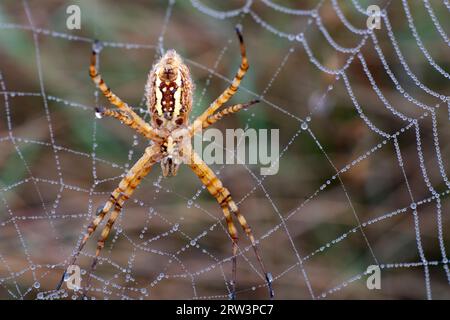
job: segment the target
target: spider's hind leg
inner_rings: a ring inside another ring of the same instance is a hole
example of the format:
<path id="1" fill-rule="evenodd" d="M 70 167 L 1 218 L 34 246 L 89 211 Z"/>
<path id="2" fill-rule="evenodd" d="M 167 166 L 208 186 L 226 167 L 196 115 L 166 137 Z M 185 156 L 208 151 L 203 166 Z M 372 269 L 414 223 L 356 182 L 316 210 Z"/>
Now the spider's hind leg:
<path id="1" fill-rule="evenodd" d="M 87 230 L 75 253 L 73 255 L 69 265 L 74 265 L 80 253 L 84 247 L 87 241 L 94 232 L 98 226 L 103 220 L 106 215 L 116 203 L 122 192 L 122 188 L 124 185 L 122 184 L 111 193 L 110 198 L 105 204 L 97 209 L 96 216 L 87 227 Z M 67 270 L 65 270 L 56 288 L 57 291 L 60 290 L 65 278 Z"/>
<path id="2" fill-rule="evenodd" d="M 126 193 L 122 193 L 119 198 L 114 205 L 114 209 L 109 218 L 104 228 L 103 229 L 101 234 L 97 243 L 97 249 L 87 276 L 87 283 L 83 292 L 83 298 L 86 294 L 86 290 L 89 290 L 92 272 L 94 271 L 98 262 L 98 259 L 101 251 L 104 247 L 105 242 L 111 230 L 113 225 L 120 214 L 122 207 L 124 203 L 129 197 L 137 186 L 137 184 L 130 183 L 130 185 Z M 140 178 L 137 179 L 140 180 Z"/>
<path id="3" fill-rule="evenodd" d="M 227 222 L 228 230 L 233 242 L 233 277 L 231 298 L 235 298 L 236 265 L 237 243 L 237 231 L 232 220 L 232 216 L 231 213 L 237 218 L 243 229 L 250 240 L 259 264 L 264 275 L 269 292 L 270 299 L 274 297 L 274 292 L 272 286 L 273 279 L 271 274 L 267 272 L 263 263 L 258 247 L 251 230 L 244 216 L 240 212 L 236 204 L 232 199 L 231 195 L 228 189 L 224 187 L 213 171 L 208 166 L 195 152 L 192 152 L 189 165 L 206 187 L 210 193 L 217 201 L 221 207 L 224 215 Z"/>
<path id="4" fill-rule="evenodd" d="M 225 206 L 235 215 L 243 229 L 246 234 L 250 240 L 256 257 L 263 273 L 264 273 L 265 278 L 269 291 L 269 295 L 271 299 L 274 297 L 274 292 L 272 286 L 273 278 L 271 273 L 267 272 L 262 259 L 256 242 L 253 234 L 244 216 L 240 212 L 236 204 L 232 199 L 229 193 L 226 199 L 224 199 L 224 204 L 221 205 L 225 212 Z M 224 189 L 225 191 L 229 191 L 225 188 Z"/>
<path id="5" fill-rule="evenodd" d="M 102 237 L 106 233 L 105 229 L 109 229 L 103 240 L 104 242 L 115 220 L 119 214 L 124 201 L 129 197 L 145 175 L 149 173 L 151 167 L 159 158 L 160 154 L 158 152 L 160 148 L 156 145 L 147 148 L 143 156 L 138 160 L 121 181 L 118 186 L 111 194 L 110 198 L 106 204 L 97 211 L 97 215 L 88 226 L 87 231 L 71 260 L 69 265 L 74 265 L 80 253 L 88 240 L 103 220 L 108 212 L 114 207 L 114 210 L 109 219 L 102 233 Z M 56 289 L 59 291 L 63 283 L 66 273 L 65 271 Z M 98 252 L 97 257 L 99 253 L 99 249 Z"/>
<path id="6" fill-rule="evenodd" d="M 144 154 L 129 171 L 125 178 L 123 178 L 119 186 L 122 191 L 116 199 L 118 200 L 114 204 L 114 208 L 98 240 L 96 252 L 87 277 L 87 283 L 85 287 L 86 289 L 83 293 L 83 297 L 90 286 L 91 276 L 96 267 L 100 253 L 104 246 L 106 240 L 109 235 L 113 225 L 118 217 L 126 200 L 128 200 L 142 180 L 150 171 L 154 163 L 159 159 L 160 155 L 158 146 L 154 145 L 153 147 L 149 147 Z M 108 212 L 112 208 L 108 206 L 109 207 Z M 126 187 L 121 187 L 126 185 Z"/>
<path id="7" fill-rule="evenodd" d="M 223 211 L 227 224 L 228 231 L 232 241 L 232 279 L 230 282 L 231 292 L 229 296 L 231 300 L 236 300 L 236 290 L 237 268 L 237 262 L 238 240 L 238 235 L 237 230 L 232 220 L 232 217 L 229 211 L 226 207 L 222 207 Z"/>

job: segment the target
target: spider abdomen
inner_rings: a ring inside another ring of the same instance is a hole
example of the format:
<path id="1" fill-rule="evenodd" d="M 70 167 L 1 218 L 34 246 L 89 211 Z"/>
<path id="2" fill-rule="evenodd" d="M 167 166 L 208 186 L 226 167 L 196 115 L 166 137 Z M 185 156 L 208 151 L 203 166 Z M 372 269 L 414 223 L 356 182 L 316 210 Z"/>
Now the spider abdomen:
<path id="1" fill-rule="evenodd" d="M 188 68 L 183 62 L 180 56 L 174 50 L 170 50 L 155 64 L 149 74 L 146 89 L 146 94 L 148 109 L 152 116 L 152 125 L 158 128 L 165 129 L 171 131 L 183 125 L 187 125 L 188 116 L 191 110 L 192 102 L 192 82 Z"/>

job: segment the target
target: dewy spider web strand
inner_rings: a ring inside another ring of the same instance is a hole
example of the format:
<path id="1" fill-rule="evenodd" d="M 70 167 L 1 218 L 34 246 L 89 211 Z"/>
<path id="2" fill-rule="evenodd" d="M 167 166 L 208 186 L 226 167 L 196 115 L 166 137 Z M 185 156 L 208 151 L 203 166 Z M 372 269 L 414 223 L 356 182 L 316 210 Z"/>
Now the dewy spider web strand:
<path id="1" fill-rule="evenodd" d="M 432 298 L 429 267 L 442 265 L 450 282 L 442 225 L 441 198 L 448 197 L 450 188 L 440 150 L 435 112 L 441 106 L 432 107 L 412 97 L 399 83 L 385 58 L 375 33 L 370 30 L 356 28 L 346 19 L 336 0 L 331 1 L 333 9 L 341 22 L 349 31 L 362 37 L 355 47 L 347 48 L 339 45 L 326 29 L 319 14 L 322 1 L 312 10 L 296 10 L 281 6 L 269 0 L 261 0 L 266 6 L 284 14 L 309 17 L 325 38 L 329 45 L 337 51 L 349 55 L 342 68 L 334 70 L 321 64 L 310 47 L 305 30 L 297 34 L 285 33 L 266 22 L 252 9 L 253 1 L 249 0 L 239 9 L 223 12 L 208 7 L 198 0 L 191 0 L 192 5 L 202 13 L 216 19 L 226 19 L 243 15 L 251 17 L 261 27 L 281 38 L 298 42 L 308 55 L 310 62 L 322 72 L 336 75 L 336 82 L 342 79 L 350 97 L 361 118 L 371 130 L 381 135 L 384 139 L 370 150 L 340 169 L 335 166 L 309 126 L 315 108 L 306 119 L 302 119 L 264 97 L 292 52 L 288 52 L 265 89 L 259 94 L 246 88 L 241 89 L 256 97 L 261 96 L 263 102 L 297 122 L 300 128 L 282 150 L 280 158 L 287 153 L 291 144 L 303 133 L 310 135 L 336 172 L 311 195 L 296 208 L 282 216 L 263 183 L 265 176 L 258 178 L 245 166 L 255 181 L 255 185 L 238 203 L 245 201 L 259 187 L 282 222 L 265 232 L 261 229 L 259 241 L 269 239 L 273 233 L 281 228 L 286 234 L 297 257 L 297 262 L 273 277 L 275 283 L 297 266 L 302 272 L 312 298 L 324 298 L 341 290 L 350 284 L 361 279 L 367 272 L 359 273 L 348 280 L 320 294 L 313 293 L 302 264 L 313 256 L 323 253 L 357 231 L 363 232 L 367 226 L 412 210 L 417 246 L 421 262 L 378 264 L 382 269 L 423 267 L 425 275 L 425 285 L 427 297 Z M 33 25 L 33 16 L 26 0 L 22 4 L 30 25 L 0 23 L 0 29 L 15 29 L 31 31 L 33 37 L 40 89 L 40 93 L 9 91 L 3 78 L 1 82 L 1 93 L 4 99 L 8 130 L 8 137 L 1 137 L 1 142 L 11 142 L 27 170 L 29 177 L 8 186 L 1 186 L 2 201 L 10 216 L 1 222 L 0 228 L 13 223 L 30 266 L 18 272 L 12 272 L 4 256 L 0 254 L 0 262 L 8 271 L 9 275 L 0 279 L 0 284 L 12 298 L 20 299 L 27 298 L 32 291 L 38 291 L 38 298 L 65 298 L 68 294 L 56 295 L 52 292 L 39 292 L 40 285 L 35 270 L 40 269 L 59 270 L 63 263 L 51 265 L 35 265 L 30 257 L 28 245 L 16 221 L 31 220 L 48 220 L 53 229 L 53 220 L 69 218 L 90 220 L 93 210 L 93 195 L 107 196 L 108 192 L 98 192 L 94 189 L 107 181 L 117 181 L 121 176 L 98 180 L 95 163 L 100 162 L 126 171 L 139 142 L 135 135 L 128 157 L 129 162 L 122 165 L 98 158 L 95 153 L 96 121 L 94 117 L 93 153 L 88 154 L 57 145 L 54 139 L 48 100 L 59 104 L 88 111 L 93 108 L 63 98 L 47 95 L 43 80 L 38 37 L 46 36 L 70 41 L 93 42 L 90 38 L 69 35 L 61 32 L 39 28 Z M 298 254 L 299 244 L 294 242 L 286 226 L 287 221 L 334 182 L 338 180 L 348 199 L 349 206 L 354 207 L 339 175 L 349 170 L 389 143 L 394 145 L 398 163 L 411 196 L 411 205 L 361 223 L 356 212 L 354 212 L 357 223 L 354 228 L 303 257 Z M 194 298 L 227 298 L 227 294 L 212 296 L 197 296 L 195 277 L 219 267 L 225 284 L 227 284 L 227 269 L 222 266 L 232 258 L 220 259 L 200 245 L 198 240 L 207 236 L 208 230 L 193 237 L 183 232 L 179 224 L 171 222 L 149 204 L 136 198 L 135 203 L 148 210 L 149 217 L 140 234 L 144 234 L 151 217 L 157 215 L 170 226 L 169 231 L 151 235 L 149 239 L 139 244 L 127 235 L 119 220 L 110 250 L 120 235 L 132 245 L 127 267 L 122 267 L 108 258 L 101 258 L 102 262 L 107 263 L 117 270 L 116 274 L 106 280 L 96 273 L 93 278 L 104 286 L 94 287 L 93 291 L 108 296 L 125 299 L 130 298 L 126 291 L 138 293 L 141 297 L 149 297 L 149 291 L 165 279 L 190 277 Z M 355 63 L 355 56 L 360 60 L 363 70 L 384 107 L 394 115 L 399 117 L 408 124 L 403 128 L 394 133 L 385 132 L 374 125 L 366 115 L 353 92 L 350 80 L 346 72 L 349 66 Z M 42 99 L 50 135 L 50 143 L 14 136 L 8 100 L 20 96 L 36 96 Z M 405 116 L 387 101 L 373 79 L 361 51 L 369 42 L 369 37 L 387 74 L 403 97 L 426 112 L 415 120 Z M 404 169 L 398 137 L 409 130 L 414 130 L 418 155 L 423 178 L 430 190 L 431 197 L 418 201 L 414 201 Z M 428 261 L 423 252 L 421 241 L 420 223 L 417 212 L 418 207 L 434 201 L 436 205 L 439 244 L 443 261 Z M 62 152 L 91 158 L 94 183 L 89 189 L 64 183 L 58 155 Z M 51 148 L 60 180 L 45 179 L 34 176 L 16 142 Z M 43 207 L 45 216 L 17 216 L 10 209 L 4 194 L 26 183 L 33 184 Z M 172 258 L 160 274 L 147 286 L 131 287 L 134 259 L 141 251 Z M 439 193 L 433 187 L 428 176 L 420 139 L 420 121 L 429 118 L 431 113 L 435 152 L 440 174 L 447 188 Z M 425 86 L 410 69 L 397 43 L 385 8 L 381 15 L 393 48 L 407 76 L 411 78 L 417 87 L 432 97 L 450 104 L 450 98 Z M 66 189 L 88 194 L 88 213 L 56 214 L 62 195 Z M 169 0 L 157 45 L 138 44 L 112 41 L 103 41 L 104 48 L 116 48 L 154 50 L 163 48 L 164 36 L 175 1 Z M 178 256 L 190 247 L 196 248 L 215 261 L 209 267 L 196 271 L 188 271 Z M 190 243 L 173 253 L 166 252 L 149 248 L 148 244 L 175 232 L 181 234 Z M 432 67 L 448 79 L 448 74 L 436 63 L 420 41 L 407 2 L 402 1 L 410 29 L 421 52 Z M 161 176 L 153 184 L 157 196 L 161 190 L 175 195 L 211 217 L 216 216 L 195 202 L 200 190 L 191 199 L 161 185 Z M 60 187 L 50 212 L 42 198 L 38 184 L 50 184 Z M 226 48 L 223 48 L 212 70 L 197 62 L 187 59 L 192 66 L 208 70 L 210 80 L 213 76 L 229 83 L 231 80 L 217 73 L 216 69 Z M 19 288 L 18 279 L 28 271 L 32 273 L 34 284 L 23 293 Z M 425 5 L 431 20 L 444 41 L 448 40 L 427 0 Z M 184 270 L 184 274 L 166 274 L 168 266 L 176 261 Z M 222 219 L 213 218 L 216 222 L 209 227 L 212 232 L 219 224 L 226 234 Z M 115 282 L 119 274 L 125 274 L 127 286 L 122 286 Z M 366 15 L 365 11 L 356 0 L 352 0 L 355 9 L 362 15 Z M 334 83 L 325 89 L 321 101 L 331 94 L 334 88 Z M 239 254 L 251 265 L 245 256 L 248 246 L 240 249 Z M 238 291 L 243 293 L 266 285 L 260 285 Z M 7 281 L 13 282 L 16 292 L 6 286 Z M 202 99 L 210 82 L 208 80 L 201 95 Z M 82 252 L 84 256 L 92 257 L 90 253 Z M 372 251 L 370 244 L 366 238 L 368 249 Z M 40 278 L 48 276 L 48 270 Z M 444 0 L 444 4 L 449 8 L 448 1 Z M 120 294 L 113 291 L 120 288 Z M 300 280 L 299 285 L 306 284 Z"/>

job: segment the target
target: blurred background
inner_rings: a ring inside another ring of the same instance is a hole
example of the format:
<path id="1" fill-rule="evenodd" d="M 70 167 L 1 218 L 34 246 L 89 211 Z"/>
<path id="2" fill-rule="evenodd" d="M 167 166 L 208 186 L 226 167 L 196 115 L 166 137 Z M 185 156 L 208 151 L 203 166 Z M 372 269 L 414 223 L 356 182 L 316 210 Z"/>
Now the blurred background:
<path id="1" fill-rule="evenodd" d="M 66 288 L 55 295 L 54 290 L 73 251 L 97 208 L 104 203 L 123 175 L 141 155 L 148 142 L 114 119 L 96 119 L 94 106 L 108 106 L 107 100 L 97 93 L 87 73 L 93 39 L 105 43 L 100 55 L 100 71 L 112 90 L 148 120 L 143 97 L 146 75 L 163 50 L 173 48 L 182 55 L 190 69 L 196 86 L 192 118 L 199 114 L 223 91 L 236 72 L 240 59 L 234 26 L 242 24 L 251 67 L 240 88 L 229 104 L 260 98 L 262 102 L 215 125 L 221 130 L 236 128 L 280 129 L 279 173 L 261 177 L 258 165 L 211 165 L 231 192 L 255 232 L 266 267 L 273 274 L 276 299 L 450 299 L 450 277 L 447 258 L 450 241 L 449 166 L 449 81 L 450 9 L 445 1 L 404 1 L 383 1 L 205 0 L 79 1 L 28 1 L 0 0 L 0 299 L 76 299 L 81 295 Z M 157 165 L 125 206 L 103 250 L 88 296 L 103 299 L 227 299 L 229 292 L 231 245 L 219 206 L 187 167 L 182 167 L 176 178 L 164 179 Z M 239 299 L 264 299 L 269 296 L 248 240 L 241 231 L 237 287 Z M 390 26 L 383 21 L 373 37 L 365 33 L 367 16 L 363 12 L 371 3 L 387 9 Z M 97 233 L 89 242 L 78 261 L 85 279 L 96 245 Z M 369 265 L 381 266 L 381 290 L 369 290 L 365 284 Z M 66 25 L 69 5 L 80 6 L 81 30 L 69 30 Z"/>

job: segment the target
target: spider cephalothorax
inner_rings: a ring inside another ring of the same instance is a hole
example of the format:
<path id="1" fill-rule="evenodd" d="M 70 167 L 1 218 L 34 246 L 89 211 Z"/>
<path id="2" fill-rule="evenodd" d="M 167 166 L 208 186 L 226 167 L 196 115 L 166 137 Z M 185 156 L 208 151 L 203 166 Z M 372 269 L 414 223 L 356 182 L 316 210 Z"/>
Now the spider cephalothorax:
<path id="1" fill-rule="evenodd" d="M 226 90 L 190 125 L 189 116 L 192 106 L 192 97 L 193 85 L 188 67 L 184 64 L 180 56 L 173 50 L 168 51 L 153 67 L 148 76 L 146 87 L 147 106 L 152 119 L 148 124 L 124 102 L 110 90 L 97 70 L 97 57 L 101 49 L 100 42 L 94 42 L 90 68 L 90 76 L 94 82 L 111 104 L 115 105 L 118 109 L 96 108 L 96 115 L 113 117 L 132 128 L 151 141 L 151 146 L 147 147 L 144 153 L 123 178 L 116 189 L 112 193 L 107 203 L 99 209 L 69 264 L 73 265 L 88 239 L 110 211 L 112 211 L 98 241 L 94 260 L 91 267 L 91 272 L 95 267 L 101 250 L 126 200 L 130 198 L 134 191 L 156 162 L 160 162 L 164 176 L 176 175 L 179 165 L 184 163 L 191 168 L 219 204 L 223 212 L 232 244 L 232 280 L 227 288 L 231 298 L 235 297 L 237 243 L 238 237 L 233 218 L 237 220 L 250 240 L 264 276 L 271 297 L 273 297 L 271 274 L 266 272 L 253 234 L 244 217 L 240 212 L 229 191 L 222 183 L 213 171 L 192 149 L 191 138 L 197 131 L 208 127 L 226 116 L 239 111 L 257 102 L 256 100 L 243 104 L 236 104 L 219 110 L 236 92 L 248 68 L 248 63 L 243 39 L 239 29 L 237 29 L 241 52 L 241 65 L 233 80 Z M 64 278 L 64 274 L 57 288 L 61 288 Z M 89 290 L 90 273 L 89 273 L 87 288 Z"/>
<path id="2" fill-rule="evenodd" d="M 169 132 L 167 136 L 164 141 L 160 143 L 161 153 L 165 156 L 160 160 L 163 176 L 176 176 L 179 166 L 183 163 L 189 162 L 189 154 L 191 151 L 191 145 L 189 133 L 186 128 L 178 128 L 173 131 Z"/>

